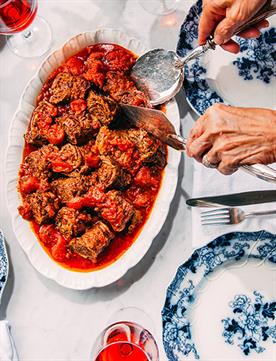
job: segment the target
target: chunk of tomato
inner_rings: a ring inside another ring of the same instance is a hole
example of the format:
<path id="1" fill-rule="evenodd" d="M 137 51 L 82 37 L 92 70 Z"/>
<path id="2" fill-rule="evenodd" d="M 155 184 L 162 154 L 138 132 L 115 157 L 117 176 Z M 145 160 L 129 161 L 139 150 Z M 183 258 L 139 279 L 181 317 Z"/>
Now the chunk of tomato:
<path id="1" fill-rule="evenodd" d="M 52 170 L 57 173 L 61 173 L 63 172 L 68 173 L 72 171 L 73 170 L 73 166 L 70 164 L 59 159 L 56 159 L 51 161 Z"/>
<path id="2" fill-rule="evenodd" d="M 75 75 L 79 75 L 83 73 L 84 69 L 84 62 L 80 59 L 76 57 L 72 56 L 65 64 L 67 68 L 71 73 L 71 74 Z"/>
<path id="3" fill-rule="evenodd" d="M 117 50 L 110 51 L 105 57 L 105 63 L 107 66 L 109 70 L 122 71 L 126 71 L 130 69 L 134 64 L 136 61 L 135 57 L 129 52 L 123 49 L 115 49 Z"/>
<path id="4" fill-rule="evenodd" d="M 67 258 L 67 243 L 64 237 L 62 237 L 59 233 L 56 240 L 56 244 L 51 248 L 51 252 L 52 256 L 56 261 L 60 261 L 61 262 L 66 260 Z"/>
<path id="5" fill-rule="evenodd" d="M 82 99 L 78 99 L 73 101 L 70 103 L 70 109 L 77 114 L 81 113 L 82 112 L 86 109 L 87 105 L 86 101 Z"/>
<path id="6" fill-rule="evenodd" d="M 128 139 L 120 138 L 116 138 L 112 140 L 109 143 L 114 146 L 117 146 L 121 151 L 125 151 L 129 149 L 133 149 L 134 148 L 134 144 L 130 141 Z"/>
<path id="7" fill-rule="evenodd" d="M 47 115 L 37 114 L 38 122 L 38 126 L 41 131 L 47 133 L 53 121 L 51 117 Z"/>
<path id="8" fill-rule="evenodd" d="M 85 156 L 85 164 L 89 167 L 93 168 L 97 168 L 99 164 L 100 160 L 100 159 L 98 155 L 93 153 L 90 153 Z"/>
<path id="9" fill-rule="evenodd" d="M 145 166 L 142 166 L 136 175 L 134 179 L 134 182 L 135 184 L 146 188 L 147 187 L 151 187 L 155 189 L 158 188 L 160 180 L 160 176 L 158 175 L 153 175 L 150 168 Z"/>
<path id="10" fill-rule="evenodd" d="M 27 194 L 34 192 L 39 189 L 40 185 L 40 182 L 36 177 L 32 176 L 25 176 L 20 179 L 20 189 L 22 193 Z"/>
<path id="11" fill-rule="evenodd" d="M 71 199 L 69 199 L 71 200 L 67 202 L 67 206 L 70 208 L 72 208 L 78 210 L 82 208 L 83 206 L 84 208 L 84 198 L 82 197 L 75 197 Z"/>
<path id="12" fill-rule="evenodd" d="M 18 209 L 19 213 L 22 217 L 23 218 L 27 220 L 32 220 L 33 216 L 33 213 L 31 208 L 29 204 L 28 203 L 24 203 L 22 207 L 21 205 Z"/>
<path id="13" fill-rule="evenodd" d="M 84 78 L 87 80 L 91 81 L 97 86 L 100 88 L 102 88 L 104 84 L 105 79 L 105 75 L 101 72 L 98 72 L 93 69 L 94 68 L 89 68 L 85 74 L 84 73 Z"/>
<path id="14" fill-rule="evenodd" d="M 39 237 L 41 241 L 45 244 L 50 244 L 56 241 L 57 233 L 58 233 L 53 224 L 45 224 L 47 225 L 42 225 L 39 229 Z"/>
<path id="15" fill-rule="evenodd" d="M 96 206 L 104 203 L 106 199 L 106 195 L 104 192 L 104 187 L 100 184 L 91 187 L 88 192 L 85 196 L 85 200 L 84 201 L 85 205 L 94 207 Z"/>
<path id="16" fill-rule="evenodd" d="M 56 124 L 53 124 L 49 129 L 47 133 L 47 138 L 50 143 L 54 145 L 58 145 L 62 143 L 65 137 L 65 133 L 63 129 L 60 125 Z"/>

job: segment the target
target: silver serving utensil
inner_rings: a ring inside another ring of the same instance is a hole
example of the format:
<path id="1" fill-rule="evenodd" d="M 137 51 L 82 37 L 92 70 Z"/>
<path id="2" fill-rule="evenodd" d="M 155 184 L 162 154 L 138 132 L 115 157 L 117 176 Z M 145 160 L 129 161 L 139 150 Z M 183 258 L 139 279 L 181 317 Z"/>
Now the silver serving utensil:
<path id="1" fill-rule="evenodd" d="M 215 50 L 217 45 L 211 37 L 210 37 L 205 44 L 196 48 L 184 57 L 180 57 L 173 51 L 168 51 L 164 49 L 155 49 L 148 52 L 139 57 L 131 72 L 131 76 L 135 82 L 138 88 L 148 94 L 152 105 L 156 105 L 164 103 L 174 97 L 180 91 L 184 78 L 184 73 L 183 68 L 188 62 L 201 56 L 210 49 Z M 271 16 L 276 13 L 276 1 L 272 0 L 267 2 L 259 11 L 256 15 L 243 25 L 236 30 L 235 35 L 257 23 Z"/>
<path id="2" fill-rule="evenodd" d="M 220 208 L 201 212 L 201 224 L 204 226 L 213 225 L 217 226 L 221 225 L 225 225 L 238 224 L 244 221 L 245 219 L 255 217 L 261 216 L 272 215 L 276 214 L 276 210 L 261 211 L 255 212 L 250 212 L 246 213 L 242 210 L 238 208 Z"/>
<path id="3" fill-rule="evenodd" d="M 164 112 L 157 110 L 123 104 L 120 104 L 121 114 L 123 117 L 131 126 L 144 129 L 167 145 L 177 150 L 184 151 L 186 150 L 186 139 L 176 133 L 176 131 L 174 127 L 166 116 Z M 254 165 L 244 165 L 239 168 L 256 177 L 269 182 L 276 183 L 276 171 L 272 168 L 265 165 L 258 164 Z"/>

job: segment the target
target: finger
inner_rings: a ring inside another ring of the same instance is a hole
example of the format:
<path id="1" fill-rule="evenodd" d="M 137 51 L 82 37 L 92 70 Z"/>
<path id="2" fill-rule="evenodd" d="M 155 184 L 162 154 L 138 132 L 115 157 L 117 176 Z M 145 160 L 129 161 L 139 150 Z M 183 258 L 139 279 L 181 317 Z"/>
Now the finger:
<path id="1" fill-rule="evenodd" d="M 234 32 L 238 25 L 236 21 L 235 22 L 233 18 L 225 18 L 219 23 L 215 30 L 214 36 L 214 40 L 216 44 L 220 45 L 224 44 L 230 40 L 234 33 Z"/>
<path id="2" fill-rule="evenodd" d="M 195 124 L 190 131 L 188 136 L 186 144 L 187 148 L 187 153 L 190 157 L 193 156 L 189 154 L 189 148 L 193 141 L 201 136 L 204 132 L 204 120 L 206 117 L 206 115 L 204 114 L 197 120 Z"/>
<path id="3" fill-rule="evenodd" d="M 265 19 L 254 25 L 254 27 L 252 27 L 241 32 L 237 34 L 239 37 L 246 38 L 258 38 L 261 34 L 260 29 L 266 28 L 270 26 L 269 21 Z"/>
<path id="4" fill-rule="evenodd" d="M 235 54 L 239 53 L 240 49 L 239 44 L 234 41 L 232 39 L 225 43 L 226 44 L 221 45 L 222 48 L 227 51 Z"/>
<path id="5" fill-rule="evenodd" d="M 203 155 L 211 149 L 212 145 L 205 135 L 202 135 L 202 136 L 196 139 L 187 145 L 187 154 L 191 157 L 192 157 L 201 163 Z"/>
<path id="6" fill-rule="evenodd" d="M 247 32 L 247 31 L 252 29 L 256 29 L 260 30 L 260 29 L 269 27 L 270 25 L 269 21 L 265 19 L 266 20 L 263 20 L 255 24 L 253 25 L 255 26 L 250 27 L 250 28 L 240 32 L 239 34 L 238 32 L 238 36 L 244 37 L 243 36 L 242 34 Z"/>
<path id="7" fill-rule="evenodd" d="M 258 23 L 254 25 L 255 28 L 260 29 L 269 27 L 270 25 L 269 21 L 266 19 L 263 20 Z"/>
<path id="8" fill-rule="evenodd" d="M 220 163 L 221 159 L 219 154 L 213 146 L 209 151 L 210 152 L 205 153 L 204 157 L 205 156 L 206 156 L 209 162 L 210 163 L 216 165 L 218 165 Z"/>
<path id="9" fill-rule="evenodd" d="M 213 34 L 213 32 L 217 25 L 222 19 L 223 18 L 223 14 L 218 14 L 213 12 L 212 10 L 212 6 L 208 5 L 207 5 L 203 7 L 203 9 L 199 23 L 199 27 L 198 31 L 199 33 L 198 37 L 199 45 L 201 45 L 205 44 L 208 37 Z"/>
<path id="10" fill-rule="evenodd" d="M 260 30 L 258 28 L 252 27 L 250 28 L 245 30 L 239 33 L 238 36 L 246 39 L 254 38 L 258 38 L 261 34 Z"/>
<path id="11" fill-rule="evenodd" d="M 230 175 L 237 171 L 238 169 L 239 168 L 235 165 L 229 164 L 227 162 L 221 161 L 218 166 L 217 168 L 219 172 L 225 175 Z"/>
<path id="12" fill-rule="evenodd" d="M 203 130 L 201 126 L 201 124 L 197 123 L 196 123 L 192 129 L 191 129 L 189 133 L 188 140 L 191 140 L 192 141 L 199 137 L 203 134 Z"/>

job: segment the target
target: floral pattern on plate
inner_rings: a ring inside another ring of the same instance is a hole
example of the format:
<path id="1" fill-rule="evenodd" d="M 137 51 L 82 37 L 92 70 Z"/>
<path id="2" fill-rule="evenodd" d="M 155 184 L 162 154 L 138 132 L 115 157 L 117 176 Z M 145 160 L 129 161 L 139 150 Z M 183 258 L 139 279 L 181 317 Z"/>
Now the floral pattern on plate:
<path id="1" fill-rule="evenodd" d="M 7 280 L 8 272 L 8 260 L 6 251 L 5 244 L 3 232 L 0 229 L 0 300 Z"/>
<path id="2" fill-rule="evenodd" d="M 255 79 L 259 79 L 266 84 L 270 83 L 272 78 L 276 76 L 275 71 L 276 51 L 275 28 L 272 27 L 267 30 L 257 39 L 237 39 L 241 46 L 241 52 L 232 65 L 237 71 L 237 77 L 243 80 Z M 217 92 L 207 81 L 207 71 L 200 59 L 188 63 L 185 67 L 184 74 L 184 87 L 187 100 L 198 115 L 202 115 L 207 109 L 215 103 L 222 102 L 229 105 L 229 101 L 224 100 Z M 198 0 L 191 8 L 181 28 L 177 49 L 177 54 L 183 57 L 198 45 L 198 27 L 200 16 L 202 12 L 202 0 Z"/>
<path id="3" fill-rule="evenodd" d="M 183 360 L 183 356 L 189 357 L 189 359 L 201 359 L 191 331 L 191 321 L 189 311 L 192 307 L 195 300 L 197 289 L 202 280 L 219 267 L 226 263 L 233 262 L 248 258 L 254 258 L 268 261 L 276 264 L 276 236 L 264 231 L 250 233 L 244 232 L 235 232 L 224 235 L 216 239 L 205 246 L 194 251 L 190 258 L 182 265 L 179 267 L 174 279 L 168 288 L 164 307 L 162 312 L 163 324 L 163 340 L 164 346 L 167 356 L 170 361 L 178 361 Z"/>
<path id="4" fill-rule="evenodd" d="M 199 111 L 200 114 L 204 114 L 205 110 L 215 103 L 224 101 L 219 95 L 209 87 L 205 77 L 206 69 L 200 65 L 199 58 L 185 66 L 184 73 L 184 86 L 187 98 L 187 100 L 191 103 L 192 107 Z M 183 57 L 196 46 L 196 44 L 198 37 L 198 28 L 199 18 L 202 11 L 202 1 L 200 0 L 193 6 L 192 6 L 181 28 L 179 42 L 178 40 L 177 54 Z"/>
<path id="5" fill-rule="evenodd" d="M 244 354 L 247 355 L 254 351 L 258 353 L 261 353 L 265 351 L 264 343 L 268 341 L 276 342 L 276 326 L 275 322 L 276 316 L 276 302 L 266 302 L 260 292 L 254 291 L 254 299 L 252 299 L 243 294 L 235 296 L 234 300 L 229 304 L 232 309 L 233 315 L 222 320 L 224 327 L 223 337 L 225 338 L 225 342 L 231 345 L 237 344 Z"/>
<path id="6" fill-rule="evenodd" d="M 252 39 L 248 40 L 237 38 L 237 40 L 240 45 L 240 49 L 241 53 L 244 53 L 244 56 L 238 58 L 232 63 L 236 65 L 239 71 L 239 75 L 245 79 L 243 80 L 252 80 L 255 78 L 260 80 L 268 84 L 270 83 L 272 77 L 276 75 L 276 68 L 275 64 L 276 60 L 276 50 L 272 44 L 276 44 L 276 32 L 275 28 L 271 28 L 263 33 L 258 39 Z"/>

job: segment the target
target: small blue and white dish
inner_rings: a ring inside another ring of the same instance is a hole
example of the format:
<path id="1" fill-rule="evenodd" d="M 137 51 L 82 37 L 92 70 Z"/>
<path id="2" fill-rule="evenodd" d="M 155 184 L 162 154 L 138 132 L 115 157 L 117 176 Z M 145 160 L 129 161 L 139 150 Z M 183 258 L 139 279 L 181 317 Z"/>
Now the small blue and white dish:
<path id="1" fill-rule="evenodd" d="M 1 299 L 7 280 L 8 276 L 9 266 L 8 258 L 6 250 L 4 236 L 2 231 L 0 229 L 0 302 L 1 304 Z"/>
<path id="2" fill-rule="evenodd" d="M 219 102 L 223 102 L 230 105 L 244 107 L 259 107 L 263 108 L 276 109 L 276 16 L 269 18 L 270 27 L 262 30 L 262 35 L 257 39 L 246 39 L 236 38 L 240 45 L 240 53 L 234 54 L 225 51 L 218 46 L 215 51 L 209 50 L 204 56 L 188 64 L 185 68 L 185 74 L 184 87 L 188 103 L 198 115 L 202 115 L 212 104 Z M 177 48 L 177 52 L 180 56 L 184 56 L 198 45 L 198 28 L 199 20 L 202 10 L 202 0 L 199 0 L 190 10 L 181 28 L 180 36 Z"/>
<path id="3" fill-rule="evenodd" d="M 173 361 L 196 360 L 212 361 L 216 360 L 225 361 L 233 360 L 270 361 L 275 360 L 276 348 L 276 235 L 263 231 L 250 233 L 244 232 L 237 232 L 226 234 L 216 239 L 205 246 L 194 251 L 190 258 L 179 267 L 174 279 L 168 288 L 164 307 L 162 312 L 163 324 L 163 341 L 168 360 Z"/>

